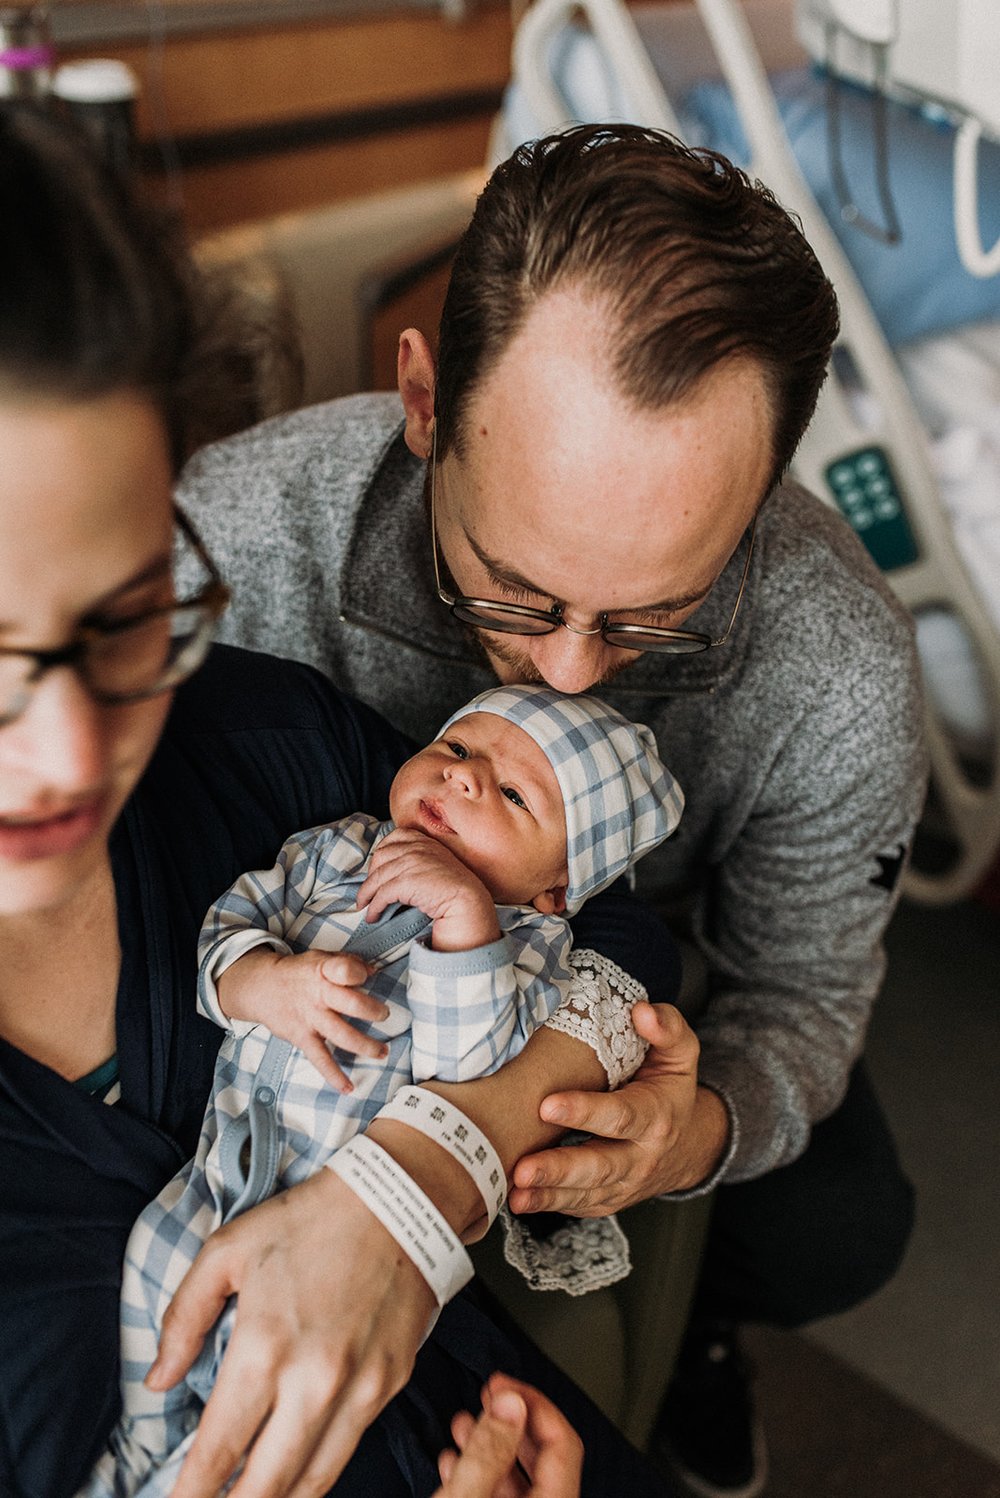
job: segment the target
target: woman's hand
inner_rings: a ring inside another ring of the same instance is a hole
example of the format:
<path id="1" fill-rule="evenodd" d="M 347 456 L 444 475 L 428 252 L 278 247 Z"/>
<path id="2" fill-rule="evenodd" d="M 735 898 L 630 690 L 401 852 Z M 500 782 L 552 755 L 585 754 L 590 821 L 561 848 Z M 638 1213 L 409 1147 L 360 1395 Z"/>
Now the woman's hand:
<path id="1" fill-rule="evenodd" d="M 461 1456 L 452 1450 L 442 1453 L 438 1464 L 443 1483 L 433 1498 L 555 1498 L 579 1498 L 583 1445 L 568 1421 L 548 1399 L 533 1387 L 497 1373 L 483 1389 L 483 1411 L 477 1419 L 464 1411 L 452 1420 L 452 1433 Z"/>
<path id="2" fill-rule="evenodd" d="M 175 1498 L 213 1498 L 246 1455 L 246 1463 L 231 1498 L 319 1498 L 332 1487 L 366 1428 L 407 1379 L 434 1306 L 433 1296 L 418 1271 L 381 1224 L 337 1176 L 327 1170 L 259 1206 L 211 1236 L 183 1281 L 165 1317 L 158 1358 L 148 1378 L 150 1386 L 163 1391 L 183 1378 L 231 1294 L 239 1296 L 235 1326 L 219 1376 L 173 1494 Z"/>
<path id="3" fill-rule="evenodd" d="M 649 1043 L 649 1052 L 634 1079 L 614 1093 L 568 1092 L 548 1095 L 540 1105 L 541 1118 L 550 1123 L 596 1136 L 586 1143 L 524 1156 L 515 1166 L 509 1204 L 514 1212 L 554 1211 L 582 1217 L 605 1216 L 661 1193 L 689 1189 L 702 1183 L 714 1172 L 725 1152 L 729 1135 L 729 1114 L 721 1098 L 697 1082 L 699 1046 L 693 1031 L 673 1006 L 637 1003 L 632 1011 L 635 1028 Z"/>

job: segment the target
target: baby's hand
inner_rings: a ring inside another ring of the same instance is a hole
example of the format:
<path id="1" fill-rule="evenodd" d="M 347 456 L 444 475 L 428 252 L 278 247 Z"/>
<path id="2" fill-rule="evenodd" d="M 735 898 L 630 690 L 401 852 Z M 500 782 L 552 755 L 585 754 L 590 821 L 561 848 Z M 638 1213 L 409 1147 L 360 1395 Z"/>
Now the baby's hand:
<path id="1" fill-rule="evenodd" d="M 358 893 L 358 909 L 367 908 L 367 920 L 374 923 L 390 903 L 396 902 L 422 910 L 433 922 L 432 948 L 442 951 L 470 950 L 499 939 L 500 931 L 494 901 L 482 881 L 443 844 L 419 829 L 396 828 L 381 841 L 372 855 L 370 873 Z"/>
<path id="2" fill-rule="evenodd" d="M 292 955 L 279 953 L 263 945 L 250 950 L 229 967 L 216 982 L 221 1008 L 231 1018 L 262 1023 L 273 1033 L 302 1050 L 330 1085 L 343 1094 L 353 1091 L 353 1085 L 329 1052 L 330 1045 L 355 1055 L 381 1059 L 389 1053 L 386 1044 L 356 1029 L 344 1016 L 375 1023 L 388 1017 L 388 1007 L 359 988 L 371 974 L 367 965 L 355 954 L 335 954 L 314 950 Z"/>

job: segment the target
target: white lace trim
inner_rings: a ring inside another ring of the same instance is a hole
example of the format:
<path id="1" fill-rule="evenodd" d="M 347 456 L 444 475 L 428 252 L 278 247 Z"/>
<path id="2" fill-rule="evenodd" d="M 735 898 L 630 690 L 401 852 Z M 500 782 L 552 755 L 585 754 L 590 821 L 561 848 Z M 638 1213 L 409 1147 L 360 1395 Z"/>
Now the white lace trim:
<path id="1" fill-rule="evenodd" d="M 505 1204 L 500 1214 L 504 1235 L 503 1253 L 506 1261 L 519 1271 L 531 1288 L 537 1290 L 561 1290 L 572 1296 L 579 1296 L 613 1284 L 626 1277 L 632 1270 L 628 1242 L 616 1218 L 566 1219 L 565 1224 L 545 1239 L 536 1239 L 530 1232 L 530 1219 L 514 1218 Z"/>
<path id="2" fill-rule="evenodd" d="M 565 1224 L 545 1239 L 536 1239 L 531 1232 L 531 1218 L 514 1218 L 505 1206 L 501 1211 L 505 1260 L 520 1272 L 529 1285 L 536 1290 L 561 1290 L 575 1297 L 614 1284 L 630 1274 L 631 1264 L 628 1242 L 615 1217 L 586 1219 L 566 1218 Z M 574 974 L 567 999 L 546 1025 L 589 1044 L 606 1070 L 612 1091 L 629 1079 L 640 1066 L 648 1048 L 631 1023 L 631 1006 L 647 997 L 645 988 L 610 960 L 590 949 L 574 950 L 569 959 Z M 577 1135 L 562 1141 L 569 1146 L 585 1137 Z"/>
<path id="3" fill-rule="evenodd" d="M 568 958 L 574 974 L 567 999 L 547 1022 L 548 1028 L 560 1031 L 586 1043 L 594 1050 L 608 1075 L 610 1090 L 614 1090 L 631 1077 L 643 1062 L 648 1046 L 632 1026 L 631 1011 L 634 1004 L 647 998 L 645 988 L 612 961 L 589 949 L 573 950 Z"/>

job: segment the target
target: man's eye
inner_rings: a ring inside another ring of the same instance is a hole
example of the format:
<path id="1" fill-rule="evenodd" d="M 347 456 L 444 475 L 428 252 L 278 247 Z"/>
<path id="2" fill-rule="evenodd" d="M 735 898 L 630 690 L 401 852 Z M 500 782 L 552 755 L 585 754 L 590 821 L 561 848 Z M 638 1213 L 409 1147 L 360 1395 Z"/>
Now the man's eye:
<path id="1" fill-rule="evenodd" d="M 447 741 L 447 748 L 459 758 L 464 760 L 468 758 L 468 750 L 460 741 Z"/>
<path id="2" fill-rule="evenodd" d="M 502 794 L 517 806 L 523 809 L 528 810 L 527 805 L 517 790 L 512 787 L 502 787 Z"/>

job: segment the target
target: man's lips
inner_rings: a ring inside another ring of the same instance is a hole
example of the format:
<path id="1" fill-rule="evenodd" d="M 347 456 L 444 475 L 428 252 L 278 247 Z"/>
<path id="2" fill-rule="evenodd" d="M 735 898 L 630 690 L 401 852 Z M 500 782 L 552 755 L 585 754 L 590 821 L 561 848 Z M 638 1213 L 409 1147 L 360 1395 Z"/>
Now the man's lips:
<path id="1" fill-rule="evenodd" d="M 103 797 L 97 797 L 84 803 L 55 812 L 0 815 L 0 856 L 15 860 L 29 861 L 70 852 L 88 840 L 95 832 L 100 822 L 104 803 Z"/>

